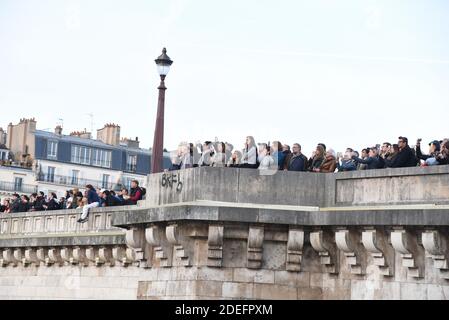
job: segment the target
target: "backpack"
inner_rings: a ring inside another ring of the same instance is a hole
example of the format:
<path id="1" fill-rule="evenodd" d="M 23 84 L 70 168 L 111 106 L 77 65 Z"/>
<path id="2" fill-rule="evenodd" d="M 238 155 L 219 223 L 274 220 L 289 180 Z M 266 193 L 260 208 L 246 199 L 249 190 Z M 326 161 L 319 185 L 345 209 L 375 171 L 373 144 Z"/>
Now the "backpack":
<path id="1" fill-rule="evenodd" d="M 141 193 L 141 195 L 142 197 L 146 195 L 146 188 L 144 187 L 140 187 Z"/>

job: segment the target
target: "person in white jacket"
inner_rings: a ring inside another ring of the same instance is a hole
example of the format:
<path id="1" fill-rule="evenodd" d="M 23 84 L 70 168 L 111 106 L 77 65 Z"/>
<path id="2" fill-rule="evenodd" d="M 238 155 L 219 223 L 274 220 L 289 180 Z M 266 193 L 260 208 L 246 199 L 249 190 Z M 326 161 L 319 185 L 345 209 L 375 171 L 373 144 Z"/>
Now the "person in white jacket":
<path id="1" fill-rule="evenodd" d="M 242 151 L 242 161 L 240 167 L 243 168 L 256 168 L 258 167 L 257 162 L 257 149 L 254 137 L 250 136 L 247 136 L 244 148 Z"/>
<path id="2" fill-rule="evenodd" d="M 276 168 L 275 160 L 274 159 L 270 154 L 269 150 L 266 146 L 261 152 L 259 159 L 260 163 L 259 167 L 257 168 L 260 170 L 275 170 Z"/>

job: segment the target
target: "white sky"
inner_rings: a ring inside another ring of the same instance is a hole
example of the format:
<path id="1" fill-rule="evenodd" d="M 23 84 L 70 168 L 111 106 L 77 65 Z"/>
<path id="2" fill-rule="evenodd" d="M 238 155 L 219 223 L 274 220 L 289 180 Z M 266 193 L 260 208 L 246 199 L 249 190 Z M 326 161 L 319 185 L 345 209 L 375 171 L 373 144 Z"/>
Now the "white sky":
<path id="1" fill-rule="evenodd" d="M 235 1 L 177 0 L 165 1 L 141 0 L 125 1 L 0 0 L 0 126 L 5 128 L 9 122 L 17 123 L 21 117 L 36 117 L 39 129 L 54 128 L 59 118 L 64 119 L 64 133 L 91 127 L 89 113 L 93 113 L 95 130 L 110 122 L 120 123 L 123 136 L 140 138 L 142 147 L 151 147 L 153 138 L 159 80 L 154 61 L 164 46 L 174 62 L 166 80 L 165 145 L 169 150 L 175 149 L 179 141 L 227 140 L 240 149 L 247 135 L 254 135 L 258 143 L 276 140 L 290 144 L 299 142 L 308 156 L 319 141 L 341 152 L 349 145 L 357 149 L 386 141 L 396 142 L 399 135 L 406 135 L 412 144 L 419 137 L 429 141 L 449 136 L 445 120 L 449 113 L 449 1 L 402 0 L 367 1 L 353 0 L 265 1 L 257 0 Z"/>

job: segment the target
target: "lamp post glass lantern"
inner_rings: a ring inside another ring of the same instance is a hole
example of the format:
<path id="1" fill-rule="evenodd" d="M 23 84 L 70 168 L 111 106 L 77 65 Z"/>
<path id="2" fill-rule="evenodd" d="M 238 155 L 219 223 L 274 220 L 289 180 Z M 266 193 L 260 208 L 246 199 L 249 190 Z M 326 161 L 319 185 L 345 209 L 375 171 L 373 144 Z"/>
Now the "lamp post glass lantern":
<path id="1" fill-rule="evenodd" d="M 151 173 L 157 173 L 162 172 L 163 156 L 163 144 L 164 122 L 165 93 L 166 88 L 164 80 L 169 71 L 170 67 L 173 62 L 166 53 L 166 48 L 163 48 L 162 53 L 155 61 L 157 66 L 158 72 L 161 78 L 160 86 L 158 87 L 159 91 L 158 104 L 156 122 L 153 144 L 151 159 Z"/>
<path id="2" fill-rule="evenodd" d="M 161 77 L 164 76 L 164 77 L 168 74 L 170 67 L 173 62 L 168 56 L 166 53 L 166 48 L 163 48 L 162 53 L 155 61 L 157 65 L 158 72 Z"/>

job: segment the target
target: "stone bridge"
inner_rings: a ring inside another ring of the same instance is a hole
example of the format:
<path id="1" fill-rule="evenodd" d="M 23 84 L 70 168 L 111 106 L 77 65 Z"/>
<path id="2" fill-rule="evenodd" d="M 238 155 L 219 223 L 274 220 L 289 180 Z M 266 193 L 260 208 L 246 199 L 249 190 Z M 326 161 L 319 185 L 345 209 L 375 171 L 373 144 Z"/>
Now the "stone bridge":
<path id="1" fill-rule="evenodd" d="M 196 168 L 149 176 L 147 198 L 136 206 L 92 209 L 88 223 L 77 224 L 78 210 L 20 213 L 0 216 L 0 299 L 293 299 L 446 299 L 449 295 L 449 165 L 436 167 L 388 169 L 335 173 L 268 172 L 249 169 L 219 168 Z"/>

